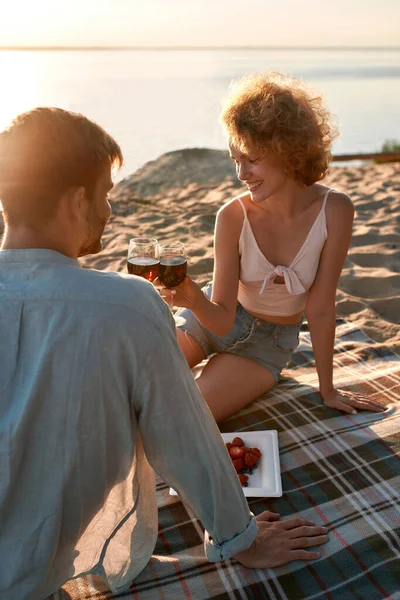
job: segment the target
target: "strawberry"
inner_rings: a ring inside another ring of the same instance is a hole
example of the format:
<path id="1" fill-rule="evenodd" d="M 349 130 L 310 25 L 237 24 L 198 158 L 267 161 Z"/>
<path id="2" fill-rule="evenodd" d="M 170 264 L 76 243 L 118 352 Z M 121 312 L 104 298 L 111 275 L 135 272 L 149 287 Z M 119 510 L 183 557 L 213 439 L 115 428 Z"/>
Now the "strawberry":
<path id="1" fill-rule="evenodd" d="M 246 454 L 247 453 L 250 451 L 250 448 L 246 446 L 243 447 Z"/>
<path id="2" fill-rule="evenodd" d="M 238 459 L 232 460 L 233 465 L 237 473 L 239 473 L 245 467 L 245 463 L 242 457 Z"/>
<path id="3" fill-rule="evenodd" d="M 235 437 L 232 441 L 232 445 L 235 446 L 240 446 L 240 447 L 244 446 L 244 444 L 243 440 L 239 437 Z"/>
<path id="4" fill-rule="evenodd" d="M 259 458 L 255 456 L 250 452 L 246 454 L 244 459 L 246 467 L 252 467 L 258 463 Z"/>
<path id="5" fill-rule="evenodd" d="M 257 448 L 251 448 L 250 451 L 250 453 L 259 458 L 261 457 L 261 451 Z"/>
<path id="6" fill-rule="evenodd" d="M 248 483 L 247 484 L 249 477 L 247 475 L 243 474 L 238 474 L 238 477 L 240 481 L 241 485 L 247 487 Z"/>
<path id="7" fill-rule="evenodd" d="M 230 442 L 226 443 L 226 447 L 228 451 L 229 452 L 232 447 L 232 443 L 228 443 Z"/>
<path id="8" fill-rule="evenodd" d="M 243 447 L 235 446 L 235 445 L 230 448 L 229 453 L 232 459 L 237 459 L 243 457 L 245 454 L 244 449 Z"/>

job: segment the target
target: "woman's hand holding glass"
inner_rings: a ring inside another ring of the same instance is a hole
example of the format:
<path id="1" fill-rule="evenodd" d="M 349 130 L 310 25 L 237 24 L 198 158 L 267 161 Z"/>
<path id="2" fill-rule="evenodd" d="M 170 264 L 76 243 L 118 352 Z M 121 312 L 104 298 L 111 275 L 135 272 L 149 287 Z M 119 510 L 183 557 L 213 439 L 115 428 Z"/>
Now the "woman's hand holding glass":
<path id="1" fill-rule="evenodd" d="M 190 276 L 187 275 L 180 285 L 174 288 L 166 288 L 164 287 L 160 289 L 160 294 L 170 303 L 177 307 L 182 308 L 184 307 L 193 310 L 198 300 L 204 296 L 199 286 L 192 280 Z"/>
<path id="2" fill-rule="evenodd" d="M 201 289 L 186 273 L 187 269 L 187 260 L 184 245 L 180 242 L 173 242 L 165 245 L 161 244 L 154 238 L 134 238 L 130 240 L 127 259 L 127 268 L 129 273 L 142 277 L 153 283 L 159 290 L 160 294 L 167 303 L 172 311 L 172 306 L 193 308 L 199 297 L 203 297 Z M 177 325 L 185 323 L 185 318 L 174 316 Z"/>

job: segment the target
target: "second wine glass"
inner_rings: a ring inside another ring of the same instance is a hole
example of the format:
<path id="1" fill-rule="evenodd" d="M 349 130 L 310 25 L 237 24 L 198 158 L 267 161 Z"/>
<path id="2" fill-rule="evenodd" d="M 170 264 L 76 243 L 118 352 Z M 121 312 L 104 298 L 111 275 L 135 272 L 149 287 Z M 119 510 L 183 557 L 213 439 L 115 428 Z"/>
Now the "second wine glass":
<path id="1" fill-rule="evenodd" d="M 184 281 L 187 271 L 187 259 L 184 244 L 180 242 L 174 242 L 166 245 L 159 245 L 159 272 L 158 277 L 160 281 L 165 287 L 170 289 L 176 287 Z M 178 315 L 174 315 L 176 325 L 183 325 L 186 321 L 184 318 Z M 170 308 L 172 313 L 172 303 L 169 303 Z"/>

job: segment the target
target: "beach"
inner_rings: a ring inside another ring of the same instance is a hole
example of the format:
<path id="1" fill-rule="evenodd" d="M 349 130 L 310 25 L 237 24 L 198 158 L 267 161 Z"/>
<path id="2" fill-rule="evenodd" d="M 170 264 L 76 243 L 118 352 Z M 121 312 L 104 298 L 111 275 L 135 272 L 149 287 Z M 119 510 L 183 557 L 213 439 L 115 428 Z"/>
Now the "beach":
<path id="1" fill-rule="evenodd" d="M 83 266 L 103 270 L 126 272 L 126 257 L 129 239 L 133 237 L 147 236 L 156 237 L 163 242 L 179 240 L 185 244 L 188 256 L 188 273 L 201 285 L 211 279 L 213 266 L 213 231 L 216 212 L 223 204 L 245 190 L 237 179 L 230 159 L 225 151 L 202 149 L 186 149 L 167 153 L 144 165 L 131 176 L 119 182 L 111 193 L 113 213 L 104 233 L 102 253 L 80 259 Z M 356 208 L 351 246 L 341 275 L 337 292 L 337 315 L 357 324 L 378 344 L 389 345 L 395 352 L 400 352 L 400 163 L 390 163 L 353 167 L 332 167 L 323 183 L 349 195 Z"/>

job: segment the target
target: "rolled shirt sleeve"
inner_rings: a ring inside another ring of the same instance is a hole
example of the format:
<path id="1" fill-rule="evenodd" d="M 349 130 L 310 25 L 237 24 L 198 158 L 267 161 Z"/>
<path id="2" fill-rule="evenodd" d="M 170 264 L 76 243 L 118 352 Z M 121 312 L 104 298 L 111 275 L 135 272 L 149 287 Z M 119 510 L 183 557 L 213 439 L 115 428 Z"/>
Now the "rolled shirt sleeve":
<path id="1" fill-rule="evenodd" d="M 249 510 L 244 494 L 219 430 L 213 417 L 201 394 L 177 342 L 174 322 L 167 307 L 158 296 L 152 298 L 148 314 L 160 315 L 160 319 L 151 318 L 146 323 L 141 348 L 141 361 L 134 365 L 132 403 L 136 414 L 145 452 L 149 463 L 165 482 L 176 490 L 182 501 L 186 503 L 202 523 L 206 531 L 205 550 L 208 560 L 213 561 L 223 560 L 251 546 L 258 530 L 256 520 Z"/>
<path id="2" fill-rule="evenodd" d="M 229 558 L 242 551 L 250 547 L 256 537 L 258 530 L 258 526 L 256 521 L 254 515 L 251 515 L 251 519 L 248 525 L 244 531 L 231 539 L 219 544 L 214 542 L 214 541 L 206 530 L 205 535 L 204 546 L 207 559 L 211 562 L 215 562 Z"/>

